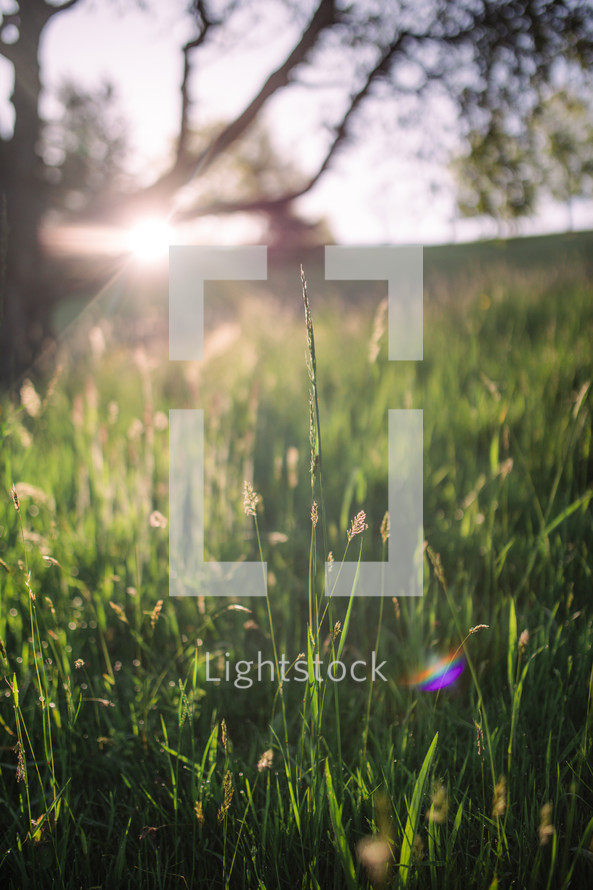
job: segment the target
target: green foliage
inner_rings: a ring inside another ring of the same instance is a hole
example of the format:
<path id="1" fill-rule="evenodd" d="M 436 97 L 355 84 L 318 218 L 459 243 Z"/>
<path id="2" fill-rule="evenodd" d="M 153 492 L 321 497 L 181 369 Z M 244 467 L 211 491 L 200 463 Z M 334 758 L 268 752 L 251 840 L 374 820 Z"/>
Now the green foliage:
<path id="1" fill-rule="evenodd" d="M 572 198 L 591 197 L 593 186 L 593 162 L 590 157 L 593 138 L 593 109 L 588 95 L 566 90 L 559 90 L 551 93 L 531 110 L 518 115 L 516 109 L 493 112 L 485 128 L 473 128 L 468 135 L 468 151 L 452 164 L 458 187 L 458 205 L 462 216 L 487 215 L 501 222 L 511 222 L 533 213 L 542 195 L 566 203 L 569 213 L 569 227 L 572 228 Z"/>
<path id="2" fill-rule="evenodd" d="M 325 515 L 312 525 L 307 349 L 298 267 L 294 271 L 295 316 L 250 298 L 241 336 L 199 367 L 169 365 L 165 354 L 118 350 L 76 360 L 48 385 L 23 384 L 18 405 L 5 399 L 0 417 L 0 633 L 5 705 L 0 712 L 2 821 L 0 863 L 3 886 L 294 888 L 393 887 L 588 886 L 593 828 L 592 720 L 593 708 L 591 581 L 593 465 L 591 411 L 593 304 L 588 278 L 540 276 L 554 246 L 546 240 L 519 245 L 481 245 L 442 254 L 426 250 L 425 359 L 420 363 L 388 363 L 377 298 L 358 305 L 323 300 L 308 276 L 315 349 Z M 406 405 L 424 408 L 425 535 L 428 542 L 424 598 L 393 602 L 391 597 L 326 601 L 322 574 L 329 549 L 338 566 L 347 549 L 346 530 L 362 509 L 369 529 L 351 541 L 346 558 L 381 559 L 386 549 L 380 531 L 387 499 L 387 409 Z M 238 602 L 168 598 L 166 409 L 185 406 L 206 410 L 206 550 L 216 559 L 263 558 L 269 563 L 269 598 Z M 457 684 L 438 693 L 423 691 L 410 681 L 433 657 L 463 652 L 467 665 Z M 367 660 L 386 661 L 387 682 L 317 679 L 315 660 Z M 242 690 L 232 684 L 236 662 L 257 659 L 258 650 L 275 668 L 263 667 L 264 680 Z M 243 514 L 243 479 L 262 496 L 254 517 Z M 582 236 L 571 247 L 590 256 L 590 236 Z M 284 683 L 277 682 L 281 654 L 289 661 Z M 474 261 L 483 271 L 467 277 Z"/>

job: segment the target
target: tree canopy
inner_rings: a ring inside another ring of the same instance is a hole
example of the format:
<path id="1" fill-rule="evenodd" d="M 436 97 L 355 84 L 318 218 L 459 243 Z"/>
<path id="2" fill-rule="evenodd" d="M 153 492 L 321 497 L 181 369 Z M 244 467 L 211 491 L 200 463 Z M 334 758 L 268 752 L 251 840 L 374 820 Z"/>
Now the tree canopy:
<path id="1" fill-rule="evenodd" d="M 263 0 L 194 0 L 179 13 L 190 20 L 193 34 L 178 50 L 183 63 L 179 89 L 179 116 L 174 150 L 167 168 L 149 184 L 134 188 L 120 181 L 118 191 L 103 191 L 100 181 L 87 182 L 83 211 L 112 222 L 142 211 L 170 213 L 179 191 L 205 177 L 261 119 L 271 101 L 281 101 L 297 88 L 307 90 L 313 104 L 318 102 L 322 136 L 315 165 L 297 181 L 283 182 L 281 177 L 257 176 L 257 192 L 237 193 L 231 183 L 227 192 L 213 196 L 205 189 L 195 188 L 195 201 L 186 201 L 175 217 L 183 220 L 211 214 L 283 212 L 318 183 L 341 152 L 360 139 L 369 118 L 380 105 L 391 115 L 414 106 L 420 114 L 428 95 L 442 94 L 456 105 L 461 129 L 487 132 L 512 111 L 520 115 L 534 114 L 545 91 L 564 70 L 577 70 L 583 78 L 593 69 L 593 21 L 591 0 L 433 0 L 386 3 L 378 0 L 267 3 Z M 40 227 L 51 204 L 51 158 L 41 150 L 43 125 L 39 109 L 43 80 L 38 51 L 46 24 L 85 0 L 68 0 L 60 5 L 39 0 L 15 0 L 12 11 L 0 14 L 0 52 L 14 67 L 14 132 L 0 143 L 0 188 L 3 232 L 7 245 L 2 280 L 0 347 L 0 381 L 8 382 L 29 363 L 50 331 L 51 308 L 60 295 L 58 282 L 49 282 L 39 237 Z M 281 12 L 299 35 L 282 60 L 265 75 L 259 89 L 232 120 L 222 123 L 203 138 L 195 139 L 201 125 L 192 102 L 192 82 L 199 77 L 202 53 L 245 40 L 249 21 L 273 9 Z M 56 150 L 71 153 L 69 171 L 75 168 L 74 156 L 91 132 L 89 118 L 66 97 L 63 106 L 72 123 L 72 141 Z M 117 146 L 107 142 L 97 149 L 113 159 Z M 89 173 L 89 166 L 79 171 L 82 181 Z"/>

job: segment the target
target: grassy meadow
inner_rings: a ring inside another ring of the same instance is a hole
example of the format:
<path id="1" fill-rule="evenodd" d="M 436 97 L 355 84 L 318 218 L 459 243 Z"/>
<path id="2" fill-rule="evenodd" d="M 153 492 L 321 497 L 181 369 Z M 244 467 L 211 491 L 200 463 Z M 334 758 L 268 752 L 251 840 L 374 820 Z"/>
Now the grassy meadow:
<path id="1" fill-rule="evenodd" d="M 336 890 L 360 888 L 585 888 L 593 884 L 592 452 L 593 234 L 425 249 L 424 361 L 388 362 L 384 283 L 325 284 L 319 254 L 288 259 L 271 270 L 268 290 L 255 283 L 206 285 L 206 357 L 200 364 L 167 361 L 167 278 L 137 271 L 102 293 L 64 333 L 62 348 L 43 375 L 31 376 L 0 402 L 0 659 L 3 677 L 0 719 L 0 882 L 3 888 L 219 888 Z M 387 413 L 390 408 L 424 409 L 424 597 L 325 598 L 323 566 L 330 551 L 335 562 L 386 557 Z M 265 559 L 268 565 L 268 598 L 240 599 L 168 596 L 168 410 L 187 407 L 205 409 L 205 556 L 216 560 Z M 306 331 L 299 268 L 303 261 L 314 328 L 319 423 L 311 418 Z M 454 684 L 433 692 L 413 681 L 434 659 L 453 655 L 465 667 Z M 362 681 L 333 682 L 316 664 L 365 662 Z M 323 457 L 311 474 L 310 422 Z M 235 665 L 255 661 L 242 676 L 255 682 L 235 685 Z M 361 510 L 367 529 L 347 539 Z M 244 508 L 245 480 L 259 497 Z M 373 652 L 386 679 L 372 675 Z M 265 667 L 257 683 L 257 657 L 273 663 Z M 275 668 L 286 657 L 285 683 Z"/>

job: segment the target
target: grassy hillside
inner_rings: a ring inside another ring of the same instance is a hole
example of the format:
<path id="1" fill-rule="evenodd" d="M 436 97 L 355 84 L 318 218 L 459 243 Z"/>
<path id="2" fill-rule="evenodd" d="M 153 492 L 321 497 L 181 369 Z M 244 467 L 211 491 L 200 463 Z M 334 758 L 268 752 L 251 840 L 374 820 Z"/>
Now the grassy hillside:
<path id="1" fill-rule="evenodd" d="M 99 297 L 65 335 L 63 352 L 44 380 L 25 381 L 0 407 L 0 647 L 5 686 L 0 718 L 0 792 L 3 802 L 0 866 L 3 887 L 115 887 L 328 888 L 586 887 L 593 876 L 593 782 L 591 748 L 593 704 L 591 580 L 593 467 L 591 445 L 593 301 L 591 233 L 425 250 L 424 361 L 388 363 L 382 285 L 325 286 L 319 256 L 306 256 L 272 270 L 270 286 L 221 285 L 206 291 L 206 357 L 203 363 L 169 363 L 166 338 L 166 277 L 130 275 Z M 236 600 L 168 597 L 168 410 L 185 406 L 205 409 L 206 559 L 265 559 L 268 564 L 268 597 Z M 387 411 L 400 407 L 424 409 L 424 597 L 327 599 L 324 595 L 324 561 L 384 558 L 387 499 Z M 311 478 L 309 383 L 298 262 L 307 274 L 315 337 L 322 456 L 321 473 Z M 419 674 L 442 657 L 464 667 L 456 682 L 436 692 L 423 688 Z M 244 480 L 260 495 L 254 516 L 244 513 Z M 327 664 L 339 660 L 348 667 L 343 682 L 328 680 Z M 368 528 L 348 544 L 347 531 L 361 510 Z M 286 656 L 285 682 L 279 682 L 278 661 Z M 318 523 L 311 520 L 312 500 L 319 504 Z M 349 675 L 356 660 L 361 681 Z"/>

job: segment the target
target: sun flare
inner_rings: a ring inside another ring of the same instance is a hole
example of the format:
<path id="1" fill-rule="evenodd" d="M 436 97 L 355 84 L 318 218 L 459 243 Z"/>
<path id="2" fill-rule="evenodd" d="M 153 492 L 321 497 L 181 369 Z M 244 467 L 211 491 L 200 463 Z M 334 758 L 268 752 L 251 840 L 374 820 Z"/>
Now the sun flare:
<path id="1" fill-rule="evenodd" d="M 173 240 L 173 229 L 165 220 L 157 218 L 146 218 L 130 228 L 128 236 L 128 249 L 136 258 L 144 262 L 149 262 L 161 260 L 168 254 L 169 246 Z"/>

